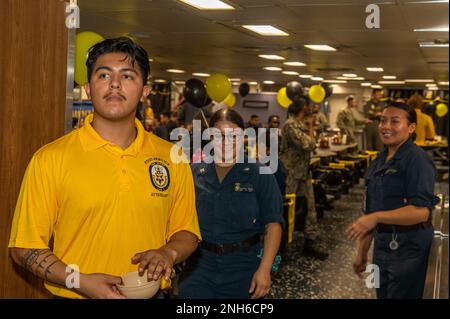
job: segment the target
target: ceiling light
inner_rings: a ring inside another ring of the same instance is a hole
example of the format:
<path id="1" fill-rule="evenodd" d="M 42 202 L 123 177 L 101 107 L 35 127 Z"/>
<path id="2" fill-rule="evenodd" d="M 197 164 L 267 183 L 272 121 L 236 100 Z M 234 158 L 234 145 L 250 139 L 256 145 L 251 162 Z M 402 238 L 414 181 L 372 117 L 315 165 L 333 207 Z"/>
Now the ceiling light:
<path id="1" fill-rule="evenodd" d="M 262 83 L 270 85 L 275 84 L 275 82 L 273 81 L 267 81 L 269 80 L 265 81 Z"/>
<path id="2" fill-rule="evenodd" d="M 307 48 L 312 50 L 321 51 L 336 51 L 336 49 L 330 46 L 326 45 L 303 45 Z"/>
<path id="3" fill-rule="evenodd" d="M 232 85 L 236 86 L 240 85 L 240 82 L 232 82 Z"/>
<path id="4" fill-rule="evenodd" d="M 301 62 L 284 62 L 283 64 L 290 66 L 295 66 L 297 67 L 306 66 L 306 64 Z"/>
<path id="5" fill-rule="evenodd" d="M 435 81 L 431 79 L 406 79 L 405 82 L 416 83 L 432 83 Z"/>
<path id="6" fill-rule="evenodd" d="M 444 43 L 426 42 L 421 42 L 419 43 L 420 47 L 427 48 L 444 48 L 449 47 L 449 45 L 448 43 Z"/>
<path id="7" fill-rule="evenodd" d="M 394 80 L 398 77 L 394 76 L 390 76 L 387 75 L 383 76 L 383 79 L 390 80 Z"/>
<path id="8" fill-rule="evenodd" d="M 435 28 L 426 28 L 418 29 L 414 29 L 414 32 L 449 32 L 449 28 L 447 27 L 439 27 Z"/>
<path id="9" fill-rule="evenodd" d="M 264 67 L 263 69 L 270 71 L 282 71 L 282 68 L 276 67 Z"/>
<path id="10" fill-rule="evenodd" d="M 311 80 L 316 81 L 323 81 L 323 78 L 321 77 L 312 77 Z"/>
<path id="11" fill-rule="evenodd" d="M 270 25 L 243 25 L 242 27 L 264 36 L 288 36 L 289 34 L 277 28 Z"/>
<path id="12" fill-rule="evenodd" d="M 449 82 L 448 81 L 444 81 L 442 82 L 438 82 L 439 85 L 448 86 L 449 84 Z"/>
<path id="13" fill-rule="evenodd" d="M 157 83 L 167 83 L 167 80 L 163 79 L 156 79 L 152 82 Z"/>
<path id="14" fill-rule="evenodd" d="M 234 10 L 235 8 L 219 0 L 178 0 L 180 1 L 201 10 Z"/>
<path id="15" fill-rule="evenodd" d="M 152 62 L 155 60 L 153 58 L 149 58 L 149 61 Z"/>
<path id="16" fill-rule="evenodd" d="M 434 83 L 429 83 L 424 85 L 427 87 L 434 87 L 438 86 Z"/>
<path id="17" fill-rule="evenodd" d="M 325 80 L 322 82 L 326 83 L 335 84 L 344 84 L 348 82 L 345 80 Z"/>
<path id="18" fill-rule="evenodd" d="M 440 89 L 437 87 L 428 87 L 428 90 L 434 91 Z"/>
<path id="19" fill-rule="evenodd" d="M 185 72 L 184 70 L 174 69 L 167 69 L 166 71 L 170 73 L 179 73 L 177 74 L 185 73 Z"/>
<path id="20" fill-rule="evenodd" d="M 371 88 L 376 89 L 382 89 L 382 86 L 380 85 L 372 85 Z"/>
<path id="21" fill-rule="evenodd" d="M 378 81 L 378 84 L 395 85 L 393 84 L 405 84 L 405 81 Z"/>
<path id="22" fill-rule="evenodd" d="M 367 67 L 366 70 L 370 72 L 383 72 L 384 70 L 383 68 L 379 67 Z"/>
<path id="23" fill-rule="evenodd" d="M 358 81 L 365 80 L 365 78 L 363 77 L 355 77 L 351 78 L 347 77 L 337 77 L 337 79 L 342 80 L 353 80 Z"/>
<path id="24" fill-rule="evenodd" d="M 239 82 L 242 80 L 239 78 L 230 78 L 230 81 L 235 82 Z"/>
<path id="25" fill-rule="evenodd" d="M 360 84 L 361 86 L 366 87 L 373 85 L 369 82 L 364 82 Z"/>
<path id="26" fill-rule="evenodd" d="M 304 78 L 309 79 L 307 78 L 312 78 L 312 75 L 309 75 L 303 74 L 298 76 L 301 78 Z"/>
<path id="27" fill-rule="evenodd" d="M 250 82 L 247 84 L 252 85 L 258 85 L 258 82 Z"/>
<path id="28" fill-rule="evenodd" d="M 211 75 L 207 73 L 192 73 L 192 75 L 200 77 L 208 77 Z"/>
<path id="29" fill-rule="evenodd" d="M 260 54 L 262 55 L 257 55 L 260 57 L 265 59 L 274 60 L 285 60 L 285 58 L 281 56 L 277 55 L 268 55 Z"/>
<path id="30" fill-rule="evenodd" d="M 185 83 L 185 81 L 175 81 L 175 84 L 182 85 L 186 84 Z"/>
<path id="31" fill-rule="evenodd" d="M 294 71 L 283 71 L 282 73 L 286 75 L 299 75 L 299 73 Z"/>
<path id="32" fill-rule="evenodd" d="M 343 77 L 355 78 L 359 76 L 356 74 L 342 74 Z"/>

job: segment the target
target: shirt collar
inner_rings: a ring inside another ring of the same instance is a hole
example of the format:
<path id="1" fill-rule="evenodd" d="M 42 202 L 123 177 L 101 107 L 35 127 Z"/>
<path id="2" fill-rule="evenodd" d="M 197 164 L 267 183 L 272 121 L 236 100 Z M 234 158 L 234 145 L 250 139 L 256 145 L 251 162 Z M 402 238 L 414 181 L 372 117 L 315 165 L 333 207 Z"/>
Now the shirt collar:
<path id="1" fill-rule="evenodd" d="M 106 146 L 110 146 L 118 152 L 123 154 L 127 154 L 135 156 L 141 152 L 143 144 L 145 131 L 141 123 L 135 118 L 135 126 L 137 130 L 137 134 L 136 138 L 130 146 L 125 150 L 116 145 L 107 141 L 102 137 L 98 133 L 92 126 L 92 122 L 94 118 L 94 114 L 89 114 L 85 119 L 84 125 L 80 129 L 79 134 L 82 146 L 85 151 L 89 151 L 98 149 Z"/>
<path id="2" fill-rule="evenodd" d="M 409 150 L 414 144 L 411 137 L 406 142 L 404 142 L 396 152 L 394 155 L 393 159 L 396 160 L 401 160 Z M 386 159 L 388 152 L 387 146 L 380 154 L 380 158 Z"/>

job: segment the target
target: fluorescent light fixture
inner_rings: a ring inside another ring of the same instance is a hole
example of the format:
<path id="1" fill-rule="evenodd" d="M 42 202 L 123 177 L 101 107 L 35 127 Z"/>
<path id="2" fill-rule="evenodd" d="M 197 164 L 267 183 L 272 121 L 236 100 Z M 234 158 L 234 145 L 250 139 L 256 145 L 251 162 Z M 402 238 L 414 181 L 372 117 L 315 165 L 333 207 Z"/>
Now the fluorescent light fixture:
<path id="1" fill-rule="evenodd" d="M 219 0 L 178 0 L 180 1 L 201 10 L 234 10 L 235 8 Z"/>
<path id="2" fill-rule="evenodd" d="M 376 89 L 382 89 L 382 86 L 380 85 L 372 85 L 371 88 Z"/>
<path id="3" fill-rule="evenodd" d="M 430 28 L 414 29 L 414 32 L 449 32 L 449 27 L 438 27 L 434 28 Z"/>
<path id="4" fill-rule="evenodd" d="M 441 81 L 443 82 L 438 82 L 439 85 L 448 86 L 449 85 L 449 81 Z"/>
<path id="5" fill-rule="evenodd" d="M 394 76 L 385 75 L 384 77 L 383 75 L 383 79 L 390 80 L 394 80 L 398 77 Z"/>
<path id="6" fill-rule="evenodd" d="M 241 26 L 249 30 L 264 36 L 288 36 L 289 34 L 273 26 L 269 25 L 243 25 Z"/>
<path id="7" fill-rule="evenodd" d="M 328 45 L 303 45 L 307 48 L 312 50 L 321 51 L 336 51 L 336 49 Z"/>
<path id="8" fill-rule="evenodd" d="M 337 79 L 342 80 L 350 80 L 361 81 L 366 79 L 363 77 L 355 77 L 351 78 L 347 77 L 337 77 Z"/>
<path id="9" fill-rule="evenodd" d="M 368 87 L 372 85 L 370 82 L 364 82 L 360 84 L 360 85 L 364 87 Z"/>
<path id="10" fill-rule="evenodd" d="M 406 79 L 405 82 L 416 83 L 432 83 L 435 81 L 432 79 Z"/>
<path id="11" fill-rule="evenodd" d="M 345 80 L 325 80 L 322 82 L 332 84 L 344 84 L 348 82 Z"/>
<path id="12" fill-rule="evenodd" d="M 288 75 L 299 75 L 299 73 L 294 71 L 282 71 L 283 74 Z"/>
<path id="13" fill-rule="evenodd" d="M 273 81 L 267 80 L 262 83 L 266 84 L 271 85 L 276 83 Z"/>
<path id="14" fill-rule="evenodd" d="M 354 78 L 358 77 L 358 75 L 356 74 L 342 74 L 343 77 Z"/>
<path id="15" fill-rule="evenodd" d="M 239 78 L 230 78 L 230 81 L 235 82 L 239 82 L 242 80 Z"/>
<path id="16" fill-rule="evenodd" d="M 427 48 L 448 48 L 449 46 L 449 44 L 448 43 L 444 43 L 426 42 L 423 42 L 419 43 L 420 47 Z"/>
<path id="17" fill-rule="evenodd" d="M 311 80 L 316 81 L 322 81 L 325 80 L 321 77 L 312 77 Z"/>
<path id="18" fill-rule="evenodd" d="M 185 73 L 185 72 L 184 70 L 174 69 L 167 69 L 166 71 L 170 73 L 179 73 L 177 74 Z"/>
<path id="19" fill-rule="evenodd" d="M 434 87 L 438 86 L 434 83 L 429 83 L 424 85 L 427 87 Z"/>
<path id="20" fill-rule="evenodd" d="M 270 60 L 285 60 L 285 58 L 281 56 L 277 55 L 269 55 L 261 54 L 257 56 L 259 56 L 259 57 Z"/>
<path id="21" fill-rule="evenodd" d="M 270 71 L 282 71 L 282 68 L 276 67 L 264 67 L 263 69 Z"/>
<path id="22" fill-rule="evenodd" d="M 312 75 L 303 74 L 298 76 L 301 78 L 306 78 L 307 79 L 312 78 Z"/>
<path id="23" fill-rule="evenodd" d="M 428 87 L 428 90 L 434 91 L 440 89 L 437 87 Z"/>
<path id="24" fill-rule="evenodd" d="M 305 66 L 306 66 L 306 64 L 301 62 L 284 62 L 283 64 L 285 65 L 298 67 Z"/>
<path id="25" fill-rule="evenodd" d="M 236 86 L 240 85 L 240 82 L 232 82 L 232 85 Z"/>
<path id="26" fill-rule="evenodd" d="M 185 83 L 185 81 L 175 81 L 175 84 L 182 85 L 186 84 Z"/>
<path id="27" fill-rule="evenodd" d="M 249 85 L 258 85 L 258 82 L 248 82 Z"/>
<path id="28" fill-rule="evenodd" d="M 207 73 L 192 73 L 192 75 L 200 77 L 208 77 L 211 75 Z"/>
<path id="29" fill-rule="evenodd" d="M 405 84 L 405 81 L 391 81 L 387 80 L 389 81 L 378 81 L 378 84 L 392 85 L 399 84 Z"/>
<path id="30" fill-rule="evenodd" d="M 379 67 L 367 67 L 366 70 L 370 72 L 383 72 L 384 70 L 383 68 Z"/>
<path id="31" fill-rule="evenodd" d="M 152 82 L 157 83 L 167 83 L 167 80 L 163 79 L 156 79 Z"/>

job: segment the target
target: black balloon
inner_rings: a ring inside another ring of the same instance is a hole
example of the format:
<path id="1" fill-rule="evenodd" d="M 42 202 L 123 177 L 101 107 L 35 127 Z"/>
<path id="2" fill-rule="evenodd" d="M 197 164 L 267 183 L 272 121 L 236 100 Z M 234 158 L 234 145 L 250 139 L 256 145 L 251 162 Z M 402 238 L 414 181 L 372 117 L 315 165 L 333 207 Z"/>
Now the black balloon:
<path id="1" fill-rule="evenodd" d="M 327 98 L 331 96 L 333 92 L 333 89 L 329 84 L 325 83 L 323 84 L 322 85 L 323 89 L 324 87 L 325 93 L 326 93 L 325 98 Z"/>
<path id="2" fill-rule="evenodd" d="M 248 95 L 250 91 L 250 87 L 249 84 L 245 83 L 242 83 L 239 87 L 239 92 L 242 97 L 244 97 Z"/>
<path id="3" fill-rule="evenodd" d="M 304 92 L 303 87 L 301 83 L 297 81 L 292 81 L 286 84 L 286 94 L 290 100 L 295 101 L 302 97 Z"/>
<path id="4" fill-rule="evenodd" d="M 188 102 L 196 107 L 200 108 L 204 106 L 207 100 L 207 94 L 206 89 L 203 82 L 201 80 L 195 79 L 191 79 L 187 81 L 186 80 L 185 86 L 183 92 L 183 94 L 185 98 Z"/>

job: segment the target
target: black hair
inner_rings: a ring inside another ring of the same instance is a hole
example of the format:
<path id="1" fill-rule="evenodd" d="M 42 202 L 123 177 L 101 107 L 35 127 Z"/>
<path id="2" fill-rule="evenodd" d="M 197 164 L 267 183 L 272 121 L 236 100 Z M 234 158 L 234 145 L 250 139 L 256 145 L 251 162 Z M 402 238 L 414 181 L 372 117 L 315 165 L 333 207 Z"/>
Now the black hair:
<path id="1" fill-rule="evenodd" d="M 268 119 L 268 123 L 269 123 L 273 120 L 271 119 L 278 118 L 280 117 L 277 115 L 270 115 Z"/>
<path id="2" fill-rule="evenodd" d="M 391 107 L 392 107 L 404 110 L 407 114 L 407 118 L 409 123 L 413 123 L 417 124 L 417 114 L 414 108 L 405 103 L 399 102 L 394 102 L 389 104 L 383 109 L 385 109 Z"/>
<path id="3" fill-rule="evenodd" d="M 170 113 L 172 112 L 166 111 L 164 112 L 163 112 L 160 114 L 170 119 L 172 114 Z"/>
<path id="4" fill-rule="evenodd" d="M 373 95 L 378 92 L 382 92 L 383 90 L 379 88 L 376 88 L 372 90 L 372 95 Z"/>
<path id="5" fill-rule="evenodd" d="M 259 117 L 259 115 L 254 114 L 252 115 L 251 115 L 250 119 L 260 118 Z"/>
<path id="6" fill-rule="evenodd" d="M 223 121 L 228 121 L 235 124 L 243 130 L 245 129 L 244 126 L 244 122 L 242 116 L 236 111 L 232 109 L 223 109 L 217 111 L 211 116 L 210 121 L 209 123 L 210 127 L 214 127 L 218 122 Z"/>
<path id="7" fill-rule="evenodd" d="M 107 39 L 92 46 L 89 50 L 88 58 L 86 62 L 88 79 L 86 80 L 90 81 L 95 63 L 100 56 L 107 53 L 123 53 L 127 55 L 126 59 L 130 59 L 133 66 L 136 61 L 142 74 L 143 85 L 146 85 L 148 76 L 150 72 L 149 56 L 145 49 L 140 46 L 127 37 L 118 37 L 120 38 Z"/>
<path id="8" fill-rule="evenodd" d="M 288 113 L 292 115 L 296 116 L 304 110 L 306 101 L 302 98 L 293 102 L 288 108 Z"/>

